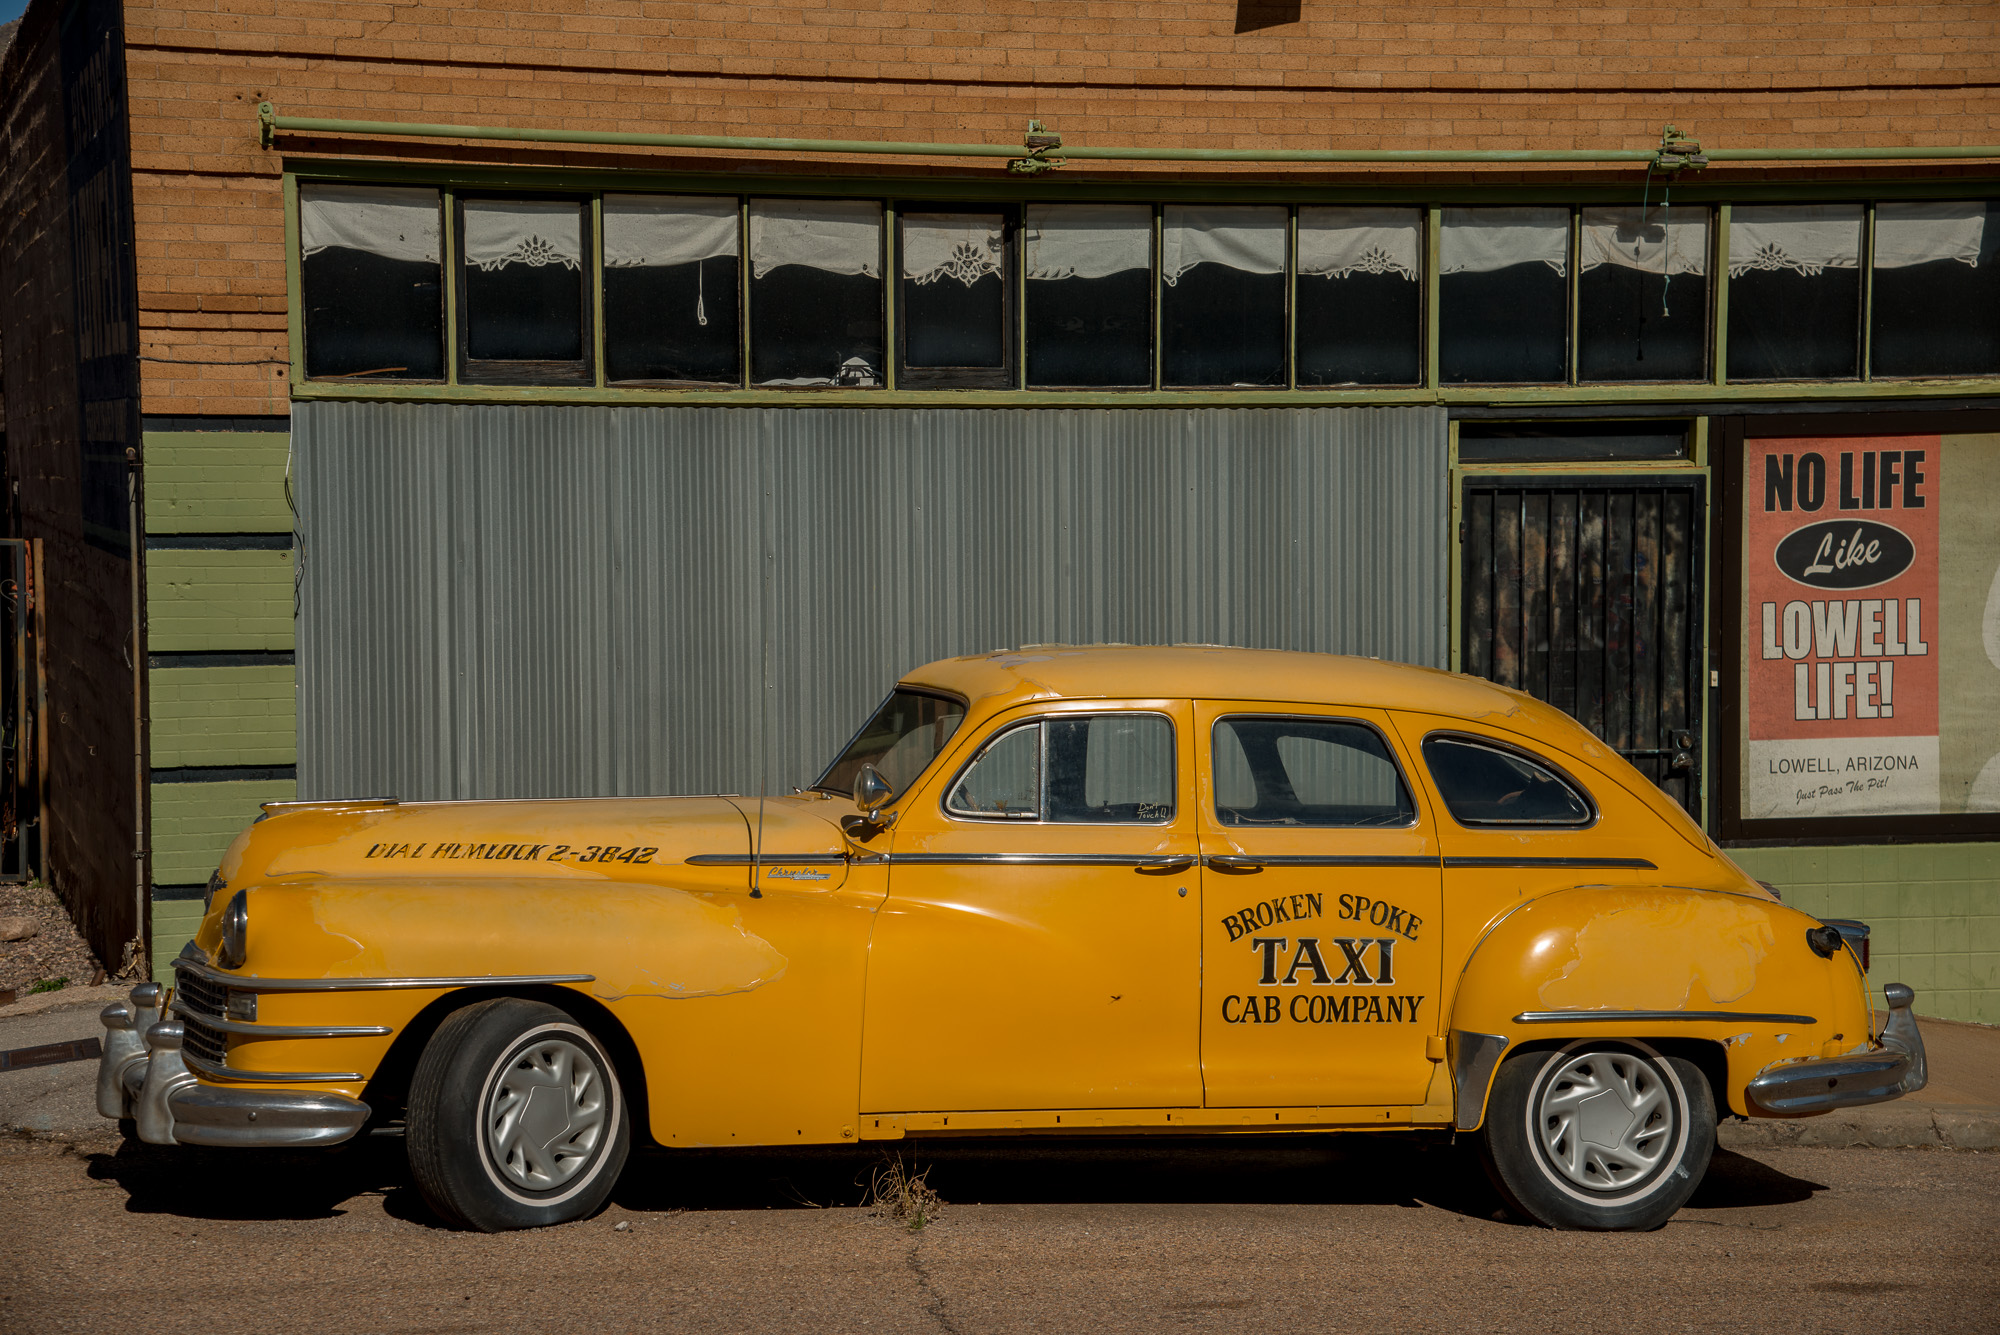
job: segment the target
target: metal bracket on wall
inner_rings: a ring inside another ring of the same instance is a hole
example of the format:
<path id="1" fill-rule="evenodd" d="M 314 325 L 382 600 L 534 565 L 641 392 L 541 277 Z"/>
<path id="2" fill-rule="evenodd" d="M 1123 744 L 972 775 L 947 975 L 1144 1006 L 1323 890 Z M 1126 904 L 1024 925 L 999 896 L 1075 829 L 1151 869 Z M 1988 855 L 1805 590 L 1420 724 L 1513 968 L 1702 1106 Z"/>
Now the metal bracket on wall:
<path id="1" fill-rule="evenodd" d="M 1008 160 L 1007 169 L 1014 174 L 1034 175 L 1065 166 L 1067 159 L 1047 157 L 1047 153 L 1062 146 L 1061 134 L 1046 131 L 1039 120 L 1031 120 L 1023 139 L 1024 146 L 1028 151 L 1028 156 Z"/>
<path id="2" fill-rule="evenodd" d="M 1701 169 L 1709 165 L 1709 157 L 1703 154 L 1700 142 L 1682 133 L 1671 123 L 1663 127 L 1660 146 L 1654 162 L 1656 169 L 1664 171 L 1678 171 L 1684 169 Z"/>

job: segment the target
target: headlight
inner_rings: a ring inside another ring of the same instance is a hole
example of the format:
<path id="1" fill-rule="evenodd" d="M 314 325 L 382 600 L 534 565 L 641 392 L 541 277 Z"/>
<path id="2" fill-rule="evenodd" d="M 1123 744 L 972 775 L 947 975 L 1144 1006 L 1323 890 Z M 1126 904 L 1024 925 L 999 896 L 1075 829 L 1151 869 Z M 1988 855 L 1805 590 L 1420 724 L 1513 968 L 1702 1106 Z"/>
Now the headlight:
<path id="1" fill-rule="evenodd" d="M 238 891 L 230 900 L 223 916 L 219 961 L 226 968 L 241 968 L 247 957 L 247 891 Z"/>

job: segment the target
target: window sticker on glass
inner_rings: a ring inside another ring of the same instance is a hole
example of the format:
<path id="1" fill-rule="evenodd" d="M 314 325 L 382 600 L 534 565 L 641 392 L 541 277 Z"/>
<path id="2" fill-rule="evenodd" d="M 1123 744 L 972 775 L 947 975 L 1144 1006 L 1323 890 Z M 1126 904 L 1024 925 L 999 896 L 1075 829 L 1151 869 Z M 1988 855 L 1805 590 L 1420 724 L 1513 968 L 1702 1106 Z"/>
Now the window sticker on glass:
<path id="1" fill-rule="evenodd" d="M 433 380 L 444 378 L 440 195 L 436 189 L 337 184 L 302 186 L 300 200 L 301 285 L 304 309 L 305 368 L 307 376 L 355 379 Z"/>
<path id="2" fill-rule="evenodd" d="M 1465 826 L 1499 825 L 1579 826 L 1591 824 L 1595 814 L 1588 800 L 1559 774 L 1515 751 L 1461 737 L 1433 736 L 1424 740 L 1422 750 L 1435 786 L 1456 821 Z"/>
<path id="3" fill-rule="evenodd" d="M 606 194 L 602 200 L 604 348 L 607 380 L 618 382 L 646 381 L 735 383 L 740 379 L 739 212 L 736 198 Z"/>
<path id="4" fill-rule="evenodd" d="M 750 204 L 749 237 L 751 264 L 751 378 L 755 384 L 778 387 L 880 387 L 883 383 L 882 207 L 874 201 L 820 200 L 756 200 Z"/>
<path id="5" fill-rule="evenodd" d="M 1215 798 L 1218 822 L 1226 826 L 1378 828 L 1404 826 L 1414 823 L 1416 811 L 1397 768 L 1379 734 L 1365 725 L 1337 720 L 1291 717 L 1240 716 L 1218 720 L 1213 733 Z"/>

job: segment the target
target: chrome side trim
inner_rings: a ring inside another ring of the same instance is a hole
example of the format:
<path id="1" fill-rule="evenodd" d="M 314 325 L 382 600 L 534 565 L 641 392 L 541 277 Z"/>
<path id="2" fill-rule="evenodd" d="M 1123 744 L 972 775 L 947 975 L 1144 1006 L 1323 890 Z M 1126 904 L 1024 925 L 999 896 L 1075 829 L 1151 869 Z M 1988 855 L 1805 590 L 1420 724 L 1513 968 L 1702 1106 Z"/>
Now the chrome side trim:
<path id="1" fill-rule="evenodd" d="M 1575 1022 L 1739 1022 L 1785 1024 L 1808 1026 L 1818 1023 L 1814 1017 L 1794 1014 L 1667 1010 L 1603 1010 L 1570 1009 L 1564 1010 L 1522 1012 L 1514 1017 L 1514 1023 L 1532 1024 Z"/>
<path id="2" fill-rule="evenodd" d="M 1251 862 L 1269 866 L 1415 867 L 1437 867 L 1440 861 L 1438 855 L 1282 855 L 1247 854 L 1243 855 L 1209 855 L 1206 860 L 1212 865 L 1229 866 L 1220 859 L 1239 856 Z"/>
<path id="3" fill-rule="evenodd" d="M 892 865 L 1016 865 L 1039 866 L 1116 866 L 1139 867 L 1159 864 L 1162 855 L 1018 854 L 987 853 L 983 854 L 898 854 L 890 854 L 887 859 Z"/>
<path id="4" fill-rule="evenodd" d="M 345 1083 L 362 1081 L 366 1078 L 357 1072 L 252 1072 L 210 1062 L 183 1051 L 182 1058 L 188 1068 L 202 1075 L 217 1079 L 257 1083 Z"/>
<path id="5" fill-rule="evenodd" d="M 399 989 L 436 989 L 479 986 L 538 985 L 593 982 L 595 974 L 485 975 L 462 976 L 294 979 L 268 978 L 227 973 L 186 958 L 175 961 L 174 968 L 187 970 L 220 985 L 253 992 L 339 991 Z"/>
<path id="6" fill-rule="evenodd" d="M 1445 868 L 1535 868 L 1558 869 L 1622 869 L 1655 870 L 1658 864 L 1643 858 L 1594 858 L 1479 856 L 1447 856 L 1442 860 Z"/>
<path id="7" fill-rule="evenodd" d="M 685 865 L 704 866 L 750 866 L 760 863 L 765 866 L 830 865 L 843 865 L 850 859 L 842 853 L 791 855 L 768 853 L 759 857 L 752 854 L 698 854 L 687 857 L 684 861 Z"/>
<path id="8" fill-rule="evenodd" d="M 1477 1130 L 1483 1120 L 1486 1097 L 1499 1061 L 1509 1044 L 1505 1036 L 1452 1029 L 1447 1036 L 1447 1053 L 1453 1074 L 1455 1097 L 1454 1128 L 1461 1131 Z"/>
<path id="9" fill-rule="evenodd" d="M 264 1038 L 330 1038 L 387 1036 L 395 1031 L 386 1026 L 283 1026 L 241 1022 L 218 1017 L 194 1007 L 177 997 L 169 1006 L 172 1013 L 193 1019 L 205 1026 L 222 1032 Z"/>

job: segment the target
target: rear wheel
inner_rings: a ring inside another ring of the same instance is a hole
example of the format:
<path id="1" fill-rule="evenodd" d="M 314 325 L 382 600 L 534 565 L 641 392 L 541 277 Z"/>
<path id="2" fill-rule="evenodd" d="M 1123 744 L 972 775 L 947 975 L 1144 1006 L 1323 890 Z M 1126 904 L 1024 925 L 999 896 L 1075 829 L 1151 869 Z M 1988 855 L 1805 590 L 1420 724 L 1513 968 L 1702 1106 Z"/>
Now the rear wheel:
<path id="1" fill-rule="evenodd" d="M 1693 1063 L 1660 1054 L 1642 1043 L 1583 1039 L 1557 1050 L 1520 1053 L 1504 1062 L 1495 1078 L 1482 1137 L 1483 1158 L 1495 1185 L 1515 1211 L 1555 1228 L 1586 1230 L 1645 1230 L 1659 1227 L 1683 1205 L 1704 1176 L 1714 1147 L 1716 1113 L 1707 1080 Z"/>
<path id="2" fill-rule="evenodd" d="M 467 1007 L 449 1016 L 429 1042 L 412 1076 L 405 1136 L 412 1173 L 428 1205 L 449 1224 L 489 1232 L 551 1225 L 590 1215 L 607 1200 L 628 1155 L 630 1131 L 626 1106 L 613 1063 L 597 1040 L 565 1013 L 547 1004 L 503 997 Z"/>

